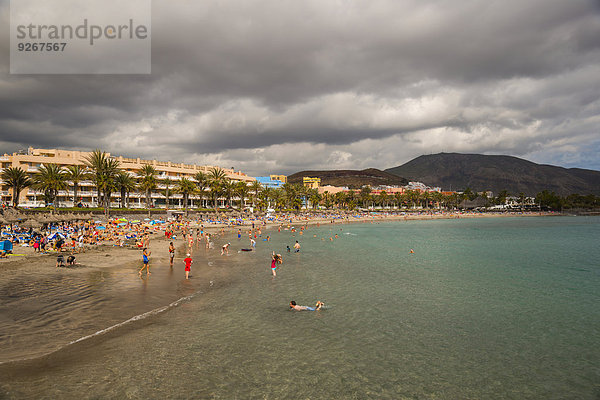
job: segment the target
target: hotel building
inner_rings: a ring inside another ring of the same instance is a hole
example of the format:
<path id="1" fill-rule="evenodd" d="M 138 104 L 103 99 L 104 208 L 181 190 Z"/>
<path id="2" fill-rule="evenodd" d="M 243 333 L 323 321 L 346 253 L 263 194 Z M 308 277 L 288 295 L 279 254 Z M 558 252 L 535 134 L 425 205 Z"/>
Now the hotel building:
<path id="1" fill-rule="evenodd" d="M 171 207 L 182 207 L 182 195 L 175 193 L 175 186 L 177 181 L 184 177 L 190 179 L 199 172 L 206 174 L 214 167 L 180 163 L 173 163 L 169 161 L 146 160 L 138 158 L 128 158 L 120 156 L 112 156 L 108 153 L 109 157 L 118 161 L 120 169 L 128 172 L 135 178 L 144 165 L 152 165 L 157 171 L 158 186 L 150 196 L 155 207 L 160 207 L 166 205 L 166 198 L 165 193 L 166 185 L 160 182 L 169 179 L 169 201 Z M 55 164 L 64 167 L 75 165 L 84 166 L 87 158 L 92 152 L 52 149 L 37 149 L 29 147 L 28 150 L 0 156 L 0 172 L 9 167 L 20 168 L 31 175 L 35 174 L 41 165 Z M 68 207 L 81 203 L 85 206 L 94 207 L 98 205 L 97 192 L 94 182 L 89 179 L 78 184 L 78 199 L 73 199 L 74 194 L 72 182 L 68 182 L 69 188 L 58 193 L 58 205 Z M 44 193 L 29 187 L 21 192 L 18 205 L 28 207 L 38 207 L 44 205 Z M 242 181 L 248 183 L 256 179 L 233 169 L 221 168 L 229 179 L 233 181 Z M 129 202 L 128 206 L 132 208 L 145 207 L 145 193 L 134 191 L 129 194 Z M 12 197 L 11 188 L 0 180 L 0 198 L 2 202 L 10 202 Z M 207 199 L 196 195 L 190 195 L 190 207 L 205 206 Z M 119 191 L 111 194 L 111 207 L 118 207 L 121 197 Z M 225 203 L 221 200 L 221 206 Z"/>

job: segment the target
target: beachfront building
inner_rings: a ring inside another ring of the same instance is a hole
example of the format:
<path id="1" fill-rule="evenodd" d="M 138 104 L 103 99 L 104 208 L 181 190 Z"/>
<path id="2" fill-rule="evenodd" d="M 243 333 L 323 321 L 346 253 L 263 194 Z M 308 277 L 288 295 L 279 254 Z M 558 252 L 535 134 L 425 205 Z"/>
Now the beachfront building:
<path id="1" fill-rule="evenodd" d="M 327 193 L 332 195 L 338 193 L 342 192 L 346 192 L 350 191 L 348 187 L 338 187 L 330 185 L 325 185 L 323 186 L 319 186 L 318 188 L 318 192 L 319 194 L 323 194 Z"/>
<path id="2" fill-rule="evenodd" d="M 287 183 L 287 176 L 285 175 L 270 175 L 270 179 L 276 181 L 274 180 L 281 181 L 283 183 Z"/>
<path id="3" fill-rule="evenodd" d="M 303 177 L 303 183 L 304 187 L 306 187 L 310 189 L 318 189 L 320 185 L 321 181 L 321 179 L 317 177 Z"/>
<path id="4" fill-rule="evenodd" d="M 151 199 L 154 207 L 160 207 L 166 204 L 166 196 L 165 192 L 167 188 L 165 182 L 169 182 L 169 202 L 172 207 L 182 207 L 182 195 L 175 193 L 174 189 L 177 181 L 183 178 L 193 179 L 194 175 L 200 172 L 208 174 L 215 166 L 178 163 L 168 161 L 148 160 L 118 156 L 113 156 L 107 153 L 109 157 L 118 161 L 120 169 L 129 172 L 133 177 L 137 176 L 145 165 L 152 165 L 157 171 L 158 186 L 156 190 L 151 193 Z M 70 150 L 52 149 L 38 149 L 30 147 L 26 150 L 0 156 L 0 172 L 9 167 L 20 168 L 31 175 L 35 174 L 41 165 L 55 164 L 64 167 L 75 165 L 84 166 L 87 158 L 92 152 Z M 98 206 L 97 190 L 93 181 L 87 180 L 78 183 L 78 198 L 74 199 L 73 184 L 69 182 L 69 188 L 58 192 L 58 205 L 70 207 L 77 204 L 93 207 Z M 21 193 L 19 200 L 19 205 L 27 207 L 36 207 L 44 205 L 44 193 L 31 188 L 26 188 Z M 241 172 L 226 168 L 220 168 L 231 181 L 253 182 L 255 179 Z M 145 194 L 141 192 L 132 192 L 129 196 L 129 208 L 145 207 Z M 12 195 L 11 190 L 5 183 L 0 181 L 0 197 L 2 202 L 10 202 Z M 197 195 L 190 195 L 190 206 L 206 206 L 207 199 Z M 119 207 L 120 193 L 112 193 L 111 200 L 111 207 Z M 225 205 L 225 200 L 220 199 L 220 206 Z"/>
<path id="5" fill-rule="evenodd" d="M 269 175 L 271 176 L 255 177 L 255 179 L 265 188 L 274 188 L 276 189 L 282 187 L 287 181 L 287 177 L 283 175 Z"/>

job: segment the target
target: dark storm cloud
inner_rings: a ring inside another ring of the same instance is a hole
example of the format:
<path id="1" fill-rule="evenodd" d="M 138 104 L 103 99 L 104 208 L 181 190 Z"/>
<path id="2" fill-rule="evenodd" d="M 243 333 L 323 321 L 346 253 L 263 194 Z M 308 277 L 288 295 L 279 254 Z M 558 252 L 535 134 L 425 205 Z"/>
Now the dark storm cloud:
<path id="1" fill-rule="evenodd" d="M 357 1 L 153 2 L 151 76 L 77 76 L 8 75 L 8 56 L 0 60 L 0 139 L 6 151 L 29 145 L 43 147 L 102 148 L 115 154 L 161 158 L 190 162 L 221 162 L 262 174 L 261 165 L 287 172 L 299 167 L 390 167 L 421 154 L 444 150 L 514 154 L 536 160 L 596 168 L 600 166 L 581 151 L 598 140 L 599 111 L 600 15 L 595 1 L 543 1 L 430 1 Z M 8 27 L 8 1 L 0 0 L 0 25 Z M 0 52 L 8 55 L 8 28 L 1 29 Z"/>

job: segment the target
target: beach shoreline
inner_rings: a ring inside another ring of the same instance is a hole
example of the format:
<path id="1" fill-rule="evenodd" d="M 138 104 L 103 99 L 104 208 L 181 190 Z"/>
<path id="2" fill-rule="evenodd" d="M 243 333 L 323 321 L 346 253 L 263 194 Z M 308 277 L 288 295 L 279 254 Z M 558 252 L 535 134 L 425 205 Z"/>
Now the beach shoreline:
<path id="1" fill-rule="evenodd" d="M 141 249 L 103 244 L 94 246 L 81 253 L 76 254 L 77 265 L 73 268 L 56 268 L 56 253 L 46 254 L 33 253 L 33 249 L 28 247 L 15 247 L 15 253 L 22 254 L 0 262 L 0 271 L 4 272 L 0 278 L 0 286 L 5 288 L 17 281 L 29 280 L 29 284 L 35 285 L 38 281 L 43 280 L 59 292 L 68 290 L 65 278 L 72 278 L 79 275 L 82 279 L 87 275 L 115 271 L 131 276 L 127 279 L 137 278 L 137 270 L 142 267 Z M 372 215 L 368 217 L 350 217 L 346 219 L 316 218 L 293 218 L 285 220 L 255 222 L 255 228 L 267 228 L 262 236 L 281 226 L 282 230 L 299 229 L 303 226 L 318 226 L 343 225 L 361 223 L 371 223 L 470 218 L 515 217 L 515 214 L 467 214 L 445 213 L 443 214 L 387 215 Z M 253 223 L 249 222 L 243 225 L 213 224 L 204 227 L 204 232 L 210 233 L 214 247 L 209 250 L 204 250 L 205 242 L 198 243 L 193 246 L 194 270 L 198 275 L 193 278 L 194 284 L 200 285 L 198 272 L 210 264 L 209 255 L 223 265 L 227 265 L 228 259 L 219 257 L 222 244 L 234 241 L 238 230 L 242 231 L 242 240 L 246 240 Z M 167 239 L 164 234 L 164 230 L 157 229 L 150 237 L 151 271 L 157 268 L 161 269 L 169 265 L 168 245 L 172 240 L 176 248 L 176 254 L 173 268 L 179 274 L 183 269 L 182 261 L 189 249 L 182 233 L 178 233 L 176 239 Z M 194 232 L 202 226 L 201 222 L 196 221 L 189 224 L 189 231 Z M 110 288 L 117 293 L 132 289 L 130 287 Z M 11 362 L 29 358 L 12 357 L 2 362 Z M 517 216 L 547 216 L 539 213 L 531 213 Z M 84 337 L 92 332 L 82 332 L 79 337 Z M 132 318 L 129 313 L 124 319 Z M 147 277 L 143 272 L 142 277 Z M 65 256 L 71 253 L 65 252 Z"/>

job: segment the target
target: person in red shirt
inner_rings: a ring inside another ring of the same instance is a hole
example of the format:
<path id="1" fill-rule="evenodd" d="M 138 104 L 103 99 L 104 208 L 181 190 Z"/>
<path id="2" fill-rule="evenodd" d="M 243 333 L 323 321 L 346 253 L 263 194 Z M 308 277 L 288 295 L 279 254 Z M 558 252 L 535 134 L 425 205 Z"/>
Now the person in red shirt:
<path id="1" fill-rule="evenodd" d="M 185 270 L 186 280 L 190 279 L 189 278 L 189 274 L 191 270 L 191 265 L 193 262 L 192 258 L 190 257 L 190 253 L 187 253 L 186 256 L 187 256 L 183 261 L 185 265 Z"/>

